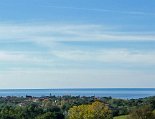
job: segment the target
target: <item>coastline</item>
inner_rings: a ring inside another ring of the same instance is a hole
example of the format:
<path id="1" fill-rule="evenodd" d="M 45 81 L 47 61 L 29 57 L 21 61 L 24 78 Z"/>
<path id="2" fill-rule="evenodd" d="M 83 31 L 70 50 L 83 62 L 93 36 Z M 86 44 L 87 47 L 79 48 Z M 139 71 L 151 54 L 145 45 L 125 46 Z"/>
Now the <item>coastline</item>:
<path id="1" fill-rule="evenodd" d="M 155 95 L 155 88 L 71 88 L 73 89 L 67 88 L 69 89 L 0 89 L 0 96 L 6 97 L 7 96 L 15 96 L 19 97 L 28 95 L 36 97 L 51 96 L 49 95 L 56 96 L 62 96 L 66 95 L 73 96 L 83 96 L 90 97 L 88 96 L 103 97 L 110 97 L 124 99 L 135 99 L 142 98 L 146 97 L 153 96 Z"/>

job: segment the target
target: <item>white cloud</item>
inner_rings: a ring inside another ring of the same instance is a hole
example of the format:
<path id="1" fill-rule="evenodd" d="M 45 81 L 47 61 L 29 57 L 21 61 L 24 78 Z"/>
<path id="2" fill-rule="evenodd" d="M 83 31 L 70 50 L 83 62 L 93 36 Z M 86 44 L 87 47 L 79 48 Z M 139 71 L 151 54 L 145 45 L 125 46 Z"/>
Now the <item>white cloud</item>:
<path id="1" fill-rule="evenodd" d="M 12 52 L 0 51 L 0 61 L 11 62 L 12 63 L 13 62 L 17 63 L 21 62 L 26 63 L 24 62 L 31 63 L 50 63 L 53 61 L 50 59 L 44 58 L 36 54 L 30 53 L 16 52 Z"/>
<path id="2" fill-rule="evenodd" d="M 113 87 L 121 88 L 128 87 L 138 88 L 150 87 L 154 87 L 155 85 L 155 79 L 154 81 L 155 76 L 154 72 L 127 71 L 121 70 L 114 71 L 112 70 L 109 71 L 105 70 L 85 70 L 79 69 L 81 70 L 61 70 L 57 71 L 53 70 L 54 71 L 6 71 L 0 72 L 0 82 L 1 80 L 0 87 L 3 88 L 53 88 L 93 88 L 91 87 L 97 88 L 101 88 L 106 87 L 104 88 Z M 121 83 L 116 83 L 119 82 Z"/>
<path id="3" fill-rule="evenodd" d="M 0 40 L 6 40 L 21 41 L 25 41 L 40 42 L 46 44 L 53 42 L 68 41 L 128 41 L 126 40 L 133 41 L 149 41 L 147 40 L 155 41 L 155 37 L 154 33 L 136 33 L 138 34 L 133 33 L 123 32 L 119 31 L 119 29 L 112 27 L 100 25 L 89 25 L 77 24 L 79 25 L 71 24 L 59 24 L 61 25 L 55 24 L 30 24 L 0 24 Z"/>
<path id="4" fill-rule="evenodd" d="M 85 51 L 78 49 L 80 50 L 68 50 L 64 49 L 62 50 L 58 50 L 52 51 L 46 54 L 48 56 L 44 56 L 44 54 L 40 54 L 27 52 L 28 53 L 20 52 L 0 52 L 0 61 L 11 64 L 9 63 L 14 63 L 18 64 L 19 63 L 23 63 L 28 65 L 28 67 L 26 68 L 22 66 L 11 66 L 7 65 L 9 71 L 10 70 L 20 71 L 21 70 L 35 70 L 33 69 L 39 70 L 54 69 L 61 69 L 67 68 L 65 69 L 76 68 L 86 68 L 93 66 L 94 63 L 103 64 L 103 63 L 108 65 L 113 64 L 119 64 L 122 66 L 126 65 L 139 67 L 139 66 L 143 67 L 147 67 L 153 65 L 155 65 L 155 52 L 147 52 L 135 51 L 131 51 L 124 49 L 114 49 L 106 50 L 108 49 L 103 49 L 92 51 L 87 50 Z M 89 66 L 85 65 L 85 63 L 89 64 Z M 35 66 L 39 65 L 38 66 L 38 67 Z"/>
<path id="5" fill-rule="evenodd" d="M 27 64 L 32 63 L 45 64 L 51 67 L 53 66 L 54 68 L 58 66 L 61 67 L 67 67 L 66 61 L 70 63 L 67 64 L 72 68 L 75 64 L 74 62 L 75 60 L 78 66 L 81 62 L 85 63 L 86 62 L 93 63 L 97 62 L 98 63 L 109 63 L 107 64 L 114 63 L 116 64 L 121 63 L 127 63 L 135 65 L 143 64 L 141 65 L 150 65 L 155 64 L 155 52 L 133 51 L 125 49 L 98 49 L 98 48 L 93 51 L 89 49 L 86 50 L 72 47 L 68 45 L 65 46 L 61 41 L 111 41 L 128 41 L 126 40 L 134 41 L 138 40 L 141 41 L 145 41 L 150 40 L 155 41 L 155 35 L 152 33 L 139 34 L 131 33 L 117 32 L 115 28 L 110 28 L 106 26 L 98 25 L 89 25 L 59 24 L 60 25 L 54 24 L 34 24 L 36 25 L 28 24 L 4 24 L 0 26 L 0 42 L 6 42 L 8 45 L 10 41 L 17 42 L 27 41 L 35 43 L 38 45 L 48 47 L 48 51 L 43 51 L 42 54 L 32 53 L 30 51 L 26 53 L 21 51 L 20 53 L 13 51 L 0 51 L 0 61 L 13 62 L 26 62 Z M 13 69 L 17 70 L 23 67 L 10 67 Z"/>
<path id="6" fill-rule="evenodd" d="M 123 49 L 113 49 L 109 50 L 105 49 L 106 50 L 101 49 L 103 50 L 89 51 L 76 50 L 74 51 L 53 51 L 53 55 L 54 54 L 58 57 L 62 58 L 63 59 L 67 59 L 73 61 L 91 61 L 99 62 L 112 63 L 130 63 L 141 64 L 146 63 L 147 65 L 150 64 L 155 64 L 155 52 L 147 52 L 135 51 L 131 51 Z"/>

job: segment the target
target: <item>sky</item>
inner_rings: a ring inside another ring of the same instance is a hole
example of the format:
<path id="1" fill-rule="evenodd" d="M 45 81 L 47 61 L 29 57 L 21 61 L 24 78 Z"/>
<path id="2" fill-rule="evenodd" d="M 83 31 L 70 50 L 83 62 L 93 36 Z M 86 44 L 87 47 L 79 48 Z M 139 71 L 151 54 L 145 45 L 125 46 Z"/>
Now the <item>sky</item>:
<path id="1" fill-rule="evenodd" d="M 0 88 L 3 89 L 38 88 L 155 88 L 155 6 L 155 0 L 1 0 L 0 3 Z"/>

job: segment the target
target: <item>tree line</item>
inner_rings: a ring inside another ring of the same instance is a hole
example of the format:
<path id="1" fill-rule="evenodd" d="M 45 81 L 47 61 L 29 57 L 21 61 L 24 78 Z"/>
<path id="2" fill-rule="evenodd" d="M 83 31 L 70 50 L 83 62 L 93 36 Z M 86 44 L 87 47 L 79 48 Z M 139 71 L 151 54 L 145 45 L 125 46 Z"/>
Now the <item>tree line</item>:
<path id="1" fill-rule="evenodd" d="M 155 119 L 154 111 L 155 109 L 155 96 L 151 97 L 136 99 L 117 99 L 109 97 L 102 97 L 98 98 L 93 96 L 91 97 L 69 96 L 60 96 L 34 97 L 29 96 L 25 97 L 0 97 L 0 119 L 112 119 L 117 116 L 124 115 L 128 115 L 127 118 L 130 119 Z"/>

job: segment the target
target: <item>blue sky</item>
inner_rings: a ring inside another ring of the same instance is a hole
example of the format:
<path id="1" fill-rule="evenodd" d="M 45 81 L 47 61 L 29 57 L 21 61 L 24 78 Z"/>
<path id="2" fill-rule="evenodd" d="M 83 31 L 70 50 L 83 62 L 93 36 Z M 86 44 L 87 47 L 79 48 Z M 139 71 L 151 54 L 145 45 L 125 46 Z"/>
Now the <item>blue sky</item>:
<path id="1" fill-rule="evenodd" d="M 6 0 L 1 0 L 0 3 L 0 82 L 0 88 L 93 88 L 138 88 L 143 87 L 150 88 L 155 87 L 155 8 L 155 1 L 153 0 L 145 1 L 147 0 L 137 0 L 133 1 L 129 0 L 12 0 L 14 1 Z"/>

